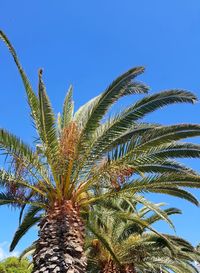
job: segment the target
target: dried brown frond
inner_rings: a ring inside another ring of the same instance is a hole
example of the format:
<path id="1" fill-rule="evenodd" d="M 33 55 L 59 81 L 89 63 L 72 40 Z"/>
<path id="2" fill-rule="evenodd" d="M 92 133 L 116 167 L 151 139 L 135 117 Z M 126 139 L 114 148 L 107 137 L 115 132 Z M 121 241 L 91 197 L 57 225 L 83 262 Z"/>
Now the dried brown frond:
<path id="1" fill-rule="evenodd" d="M 16 199 L 14 200 L 19 200 L 19 203 L 26 200 L 26 193 L 24 188 L 18 186 L 16 182 L 12 181 L 10 181 L 10 184 L 6 186 L 5 193 L 14 198 Z M 12 205 L 16 207 L 17 208 L 22 206 L 19 204 L 14 204 Z"/>
<path id="2" fill-rule="evenodd" d="M 25 167 L 24 160 L 22 158 L 15 156 L 17 157 L 13 157 L 13 167 L 15 175 L 15 176 L 20 177 L 24 177 L 26 175 L 27 171 Z"/>
<path id="3" fill-rule="evenodd" d="M 14 182 L 10 182 L 10 184 L 6 187 L 7 191 L 7 193 L 12 194 L 10 195 L 15 196 L 17 192 L 17 184 Z"/>

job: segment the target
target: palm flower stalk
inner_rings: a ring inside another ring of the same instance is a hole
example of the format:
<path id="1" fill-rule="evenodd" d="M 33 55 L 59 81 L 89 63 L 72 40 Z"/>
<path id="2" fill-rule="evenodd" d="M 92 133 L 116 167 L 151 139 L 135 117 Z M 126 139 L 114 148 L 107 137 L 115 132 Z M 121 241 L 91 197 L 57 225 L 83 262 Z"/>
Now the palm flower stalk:
<path id="1" fill-rule="evenodd" d="M 134 79 L 144 71 L 144 67 L 137 67 L 129 70 L 116 79 L 105 91 L 85 104 L 74 114 L 74 105 L 72 95 L 72 87 L 70 87 L 65 99 L 62 112 L 56 120 L 42 77 L 42 70 L 39 70 L 38 93 L 35 93 L 20 63 L 15 50 L 5 34 L 1 31 L 0 38 L 6 45 L 12 55 L 24 85 L 26 92 L 31 114 L 38 136 L 36 146 L 32 147 L 13 134 L 4 129 L 0 129 L 0 148 L 6 160 L 5 167 L 0 170 L 0 181 L 2 190 L 0 194 L 0 205 L 18 206 L 21 210 L 20 218 L 25 220 L 23 227 L 28 223 L 28 219 L 32 219 L 28 226 L 38 222 L 38 213 L 42 212 L 43 218 L 39 225 L 40 229 L 34 257 L 34 266 L 33 273 L 44 272 L 86 272 L 86 257 L 83 250 L 84 238 L 84 222 L 81 214 L 91 209 L 95 202 L 114 197 L 139 198 L 138 194 L 142 192 L 151 192 L 164 193 L 186 199 L 198 206 L 198 200 L 183 187 L 200 187 L 200 177 L 195 171 L 175 160 L 175 158 L 200 157 L 200 145 L 180 141 L 183 139 L 200 135 L 200 126 L 195 124 L 182 124 L 167 126 L 145 123 L 141 121 L 147 114 L 165 106 L 176 103 L 194 103 L 197 99 L 193 93 L 184 90 L 174 89 L 146 96 L 127 107 L 120 113 L 104 121 L 105 116 L 109 111 L 111 106 L 122 97 L 137 94 L 146 94 L 149 88 Z M 9 249 L 13 250 L 22 235 L 19 228 Z M 140 199 L 141 203 L 148 204 L 144 199 Z"/>

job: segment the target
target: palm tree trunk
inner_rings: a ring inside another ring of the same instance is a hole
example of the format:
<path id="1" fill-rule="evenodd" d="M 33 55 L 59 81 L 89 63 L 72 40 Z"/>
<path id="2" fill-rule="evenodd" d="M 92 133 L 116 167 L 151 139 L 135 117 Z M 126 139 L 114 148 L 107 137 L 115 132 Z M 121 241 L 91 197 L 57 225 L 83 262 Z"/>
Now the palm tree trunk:
<path id="1" fill-rule="evenodd" d="M 137 273 L 135 268 L 134 265 L 127 265 L 126 267 L 125 265 L 123 272 L 126 273 Z"/>
<path id="2" fill-rule="evenodd" d="M 105 264 L 103 269 L 101 273 L 137 273 L 135 268 L 134 265 L 130 264 L 132 265 L 127 265 L 120 267 L 117 266 L 116 263 L 115 263 L 111 260 Z"/>
<path id="3" fill-rule="evenodd" d="M 134 265 L 126 265 L 121 267 L 117 267 L 115 263 L 111 260 L 105 264 L 103 270 L 102 269 L 101 273 L 137 273 L 135 268 Z"/>
<path id="4" fill-rule="evenodd" d="M 111 259 L 110 261 L 109 261 L 105 264 L 103 269 L 101 273 L 121 273 L 121 271 L 115 264 Z"/>
<path id="5" fill-rule="evenodd" d="M 33 256 L 33 262 L 34 266 L 33 273 L 51 273 L 49 272 L 58 273 L 82 273 L 86 272 L 86 257 L 83 250 L 84 238 L 84 226 L 82 221 L 80 217 L 78 208 L 74 205 L 72 205 L 71 201 L 67 201 L 61 206 L 56 205 L 52 210 L 47 212 L 46 216 L 44 217 L 39 225 L 40 229 L 38 242 L 37 240 L 36 250 Z"/>

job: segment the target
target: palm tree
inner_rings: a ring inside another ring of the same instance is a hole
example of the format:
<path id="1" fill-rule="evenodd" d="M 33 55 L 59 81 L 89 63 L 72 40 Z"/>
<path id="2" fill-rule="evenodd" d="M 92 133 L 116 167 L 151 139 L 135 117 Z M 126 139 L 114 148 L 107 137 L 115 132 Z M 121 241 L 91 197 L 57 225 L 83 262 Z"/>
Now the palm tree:
<path id="1" fill-rule="evenodd" d="M 75 114 L 71 86 L 65 98 L 62 114 L 58 116 L 57 122 L 42 79 L 42 70 L 39 71 L 38 96 L 33 90 L 14 49 L 5 34 L 1 30 L 0 37 L 10 50 L 22 79 L 25 88 L 32 117 L 38 136 L 35 148 L 29 146 L 13 134 L 4 129 L 0 129 L 0 147 L 6 160 L 5 167 L 0 170 L 0 181 L 2 189 L 0 196 L 0 204 L 20 207 L 23 211 L 28 208 L 26 216 L 37 221 L 37 213 L 43 212 L 43 217 L 39 225 L 40 230 L 35 253 L 33 257 L 34 267 L 33 272 L 86 272 L 86 257 L 83 250 L 84 238 L 84 223 L 81 213 L 90 209 L 95 202 L 117 196 L 125 198 L 137 197 L 136 193 L 145 191 L 163 193 L 184 198 L 198 205 L 197 199 L 181 187 L 200 187 L 200 176 L 191 169 L 174 160 L 177 157 L 200 157 L 200 146 L 195 144 L 180 142 L 181 139 L 200 135 L 200 126 L 193 124 L 182 124 L 167 126 L 140 122 L 142 118 L 148 114 L 164 106 L 175 103 L 194 103 L 197 99 L 192 93 L 182 90 L 170 90 L 146 96 L 113 117 L 103 122 L 102 119 L 114 103 L 124 96 L 146 93 L 148 89 L 145 84 L 135 81 L 135 77 L 143 73 L 144 67 L 138 67 L 131 69 L 119 77 L 102 93 L 85 104 Z M 13 242 L 11 251 L 15 246 Z"/>
<path id="2" fill-rule="evenodd" d="M 163 272 L 186 273 L 193 273 L 199 272 L 192 262 L 200 260 L 200 255 L 191 244 L 181 238 L 167 234 L 161 234 L 151 227 L 153 224 L 162 219 L 162 217 L 145 206 L 137 209 L 138 203 L 122 200 L 110 200 L 109 202 L 105 201 L 98 205 L 94 206 L 94 210 L 89 214 L 88 223 L 88 230 L 86 238 L 86 250 L 88 257 L 88 273 L 159 273 Z M 162 211 L 168 215 L 179 214 L 182 212 L 175 208 L 169 208 Z M 159 208 L 165 204 L 153 204 Z"/>

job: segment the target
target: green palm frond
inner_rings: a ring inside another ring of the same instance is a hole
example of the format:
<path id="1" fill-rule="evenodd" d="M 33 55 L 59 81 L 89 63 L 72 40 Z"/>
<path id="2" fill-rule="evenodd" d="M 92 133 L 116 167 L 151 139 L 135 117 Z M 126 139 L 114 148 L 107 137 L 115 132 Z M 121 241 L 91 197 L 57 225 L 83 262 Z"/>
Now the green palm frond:
<path id="1" fill-rule="evenodd" d="M 180 142 L 182 143 L 176 142 L 172 143 L 162 144 L 158 146 L 155 146 L 145 149 L 145 155 L 148 156 L 154 156 L 158 158 L 195 158 L 197 157 L 198 158 L 200 154 L 200 145 L 191 143 L 186 143 Z M 141 152 L 142 151 L 137 151 L 137 149 L 136 149 L 132 151 L 134 152 L 132 153 L 138 153 L 139 157 Z"/>
<path id="2" fill-rule="evenodd" d="M 111 213 L 112 209 L 104 207 L 105 201 L 104 201 L 95 208 L 96 212 L 93 212 L 96 217 L 93 221 L 95 224 L 95 233 L 88 233 L 86 250 L 88 254 L 89 270 L 90 273 L 97 272 L 101 272 L 102 268 L 109 259 L 109 250 L 101 239 L 101 236 L 97 237 L 95 234 L 103 234 L 107 239 L 121 264 L 121 266 L 129 264 L 134 264 L 136 272 L 159 272 L 167 268 L 180 271 L 172 271 L 175 272 L 181 272 L 187 268 L 189 270 L 184 272 L 194 272 L 190 265 L 193 262 L 199 260 L 200 256 L 189 242 L 179 237 L 166 234 L 161 234 L 154 232 L 147 232 L 149 226 L 146 220 L 150 217 L 138 218 L 137 212 L 133 211 L 131 216 L 130 214 L 124 217 L 124 221 L 119 221 L 119 215 L 115 213 Z M 169 215 L 179 212 L 177 209 L 170 208 L 165 210 Z M 158 219 L 153 219 L 156 221 L 161 220 L 158 214 Z M 157 204 L 158 208 L 163 204 Z M 153 212 L 152 220 L 155 216 Z M 147 208 L 144 205 L 144 210 Z M 118 200 L 119 203 L 122 202 Z"/>
<path id="3" fill-rule="evenodd" d="M 113 139 L 110 137 L 101 140 L 101 137 L 105 134 L 104 138 L 105 136 L 106 138 L 106 133 L 107 129 L 111 126 L 115 119 L 112 119 L 105 123 L 99 126 L 99 127 L 94 137 L 94 147 L 92 147 L 92 150 L 98 147 L 101 148 L 101 144 L 103 149 L 101 152 L 107 152 L 118 146 L 118 145 L 125 144 L 130 141 L 133 137 L 136 139 L 150 130 L 156 128 L 160 126 L 159 124 L 149 123 L 139 122 L 141 123 L 132 123 L 132 124 L 125 132 L 121 134 L 116 138 L 114 137 Z"/>
<path id="4" fill-rule="evenodd" d="M 63 107 L 62 115 L 61 119 L 62 117 L 62 126 L 60 127 L 64 128 L 68 126 L 72 120 L 73 118 L 74 104 L 72 96 L 73 94 L 73 88 L 74 87 L 70 86 L 66 96 L 65 99 Z"/>
<path id="5" fill-rule="evenodd" d="M 32 190 L 32 192 L 38 195 L 42 196 L 46 196 L 46 192 L 39 188 L 37 184 L 32 184 L 20 177 L 18 177 L 14 174 L 8 172 L 4 169 L 0 169 L 0 186 L 9 187 L 15 186 L 20 187 L 23 189 L 27 189 Z"/>
<path id="6" fill-rule="evenodd" d="M 179 188 L 173 187 L 168 187 L 164 188 L 156 188 L 150 191 L 156 193 L 160 193 L 169 195 L 174 196 L 179 198 L 184 199 L 192 203 L 197 206 L 199 206 L 199 202 L 197 198 L 194 195 L 187 191 Z"/>
<path id="7" fill-rule="evenodd" d="M 33 152 L 31 148 L 20 139 L 14 135 L 3 129 L 0 129 L 0 149 L 4 151 L 9 155 L 18 156 L 26 159 L 28 164 L 33 164 L 34 162 L 34 160 L 38 159 L 36 154 Z M 39 159 L 38 162 L 40 165 Z"/>
<path id="8" fill-rule="evenodd" d="M 114 149 L 122 149 L 126 148 L 130 155 L 146 155 L 146 151 L 147 152 L 154 148 L 165 144 L 171 146 L 176 145 L 175 141 L 192 137 L 199 136 L 200 134 L 200 126 L 196 124 L 182 124 L 166 126 L 159 126 L 155 125 L 152 129 L 150 123 L 150 126 L 146 125 L 146 129 L 142 127 L 142 128 L 138 127 L 139 131 L 137 132 L 137 125 L 135 126 L 136 128 L 130 133 L 129 129 L 130 125 L 126 120 L 123 126 L 120 125 L 115 127 L 117 128 L 113 130 L 112 126 L 104 130 L 103 134 L 99 136 L 95 141 L 90 150 L 90 154 L 86 156 L 85 161 L 86 166 L 91 166 L 96 163 L 94 162 L 103 156 Z M 198 151 L 194 151 L 194 149 L 188 143 L 188 149 L 189 147 L 188 153 L 183 151 L 184 147 L 178 146 L 182 144 L 177 142 L 177 151 L 179 148 L 180 152 L 179 155 L 189 157 L 189 156 L 198 157 Z M 174 152 L 171 151 L 172 157 L 175 157 L 178 151 Z M 196 149 L 200 148 L 197 145 L 195 148 Z M 164 156 L 164 152 L 163 155 L 159 153 L 160 156 Z M 127 142 L 122 143 L 123 140 Z M 165 149 L 165 147 L 162 148 Z"/>
<path id="9" fill-rule="evenodd" d="M 141 150 L 152 147 L 152 146 L 157 145 L 155 146 L 161 145 L 172 142 L 192 137 L 199 136 L 200 129 L 200 125 L 196 124 L 177 124 L 179 125 L 161 126 L 160 128 L 156 128 L 148 132 L 145 136 L 140 139 L 135 146 L 136 151 Z"/>
<path id="10" fill-rule="evenodd" d="M 33 243 L 33 244 L 25 249 L 20 253 L 19 260 L 21 260 L 33 255 L 33 254 L 35 250 L 36 242 Z"/>
<path id="11" fill-rule="evenodd" d="M 39 222 L 40 218 L 41 220 L 41 215 L 38 216 L 37 214 L 41 211 L 41 208 L 32 206 L 31 205 L 24 217 L 22 222 L 19 227 L 17 231 L 16 231 L 11 243 L 10 247 L 10 251 L 13 251 L 16 246 L 21 238 L 29 231 L 29 229 Z"/>
<path id="12" fill-rule="evenodd" d="M 7 131 L 3 129 L 0 129 L 0 148 L 4 153 L 4 155 L 9 156 L 13 159 L 15 159 L 19 160 L 20 164 L 29 171 L 33 177 L 39 180 L 41 176 L 47 183 L 48 179 L 47 172 L 45 166 L 39 158 L 37 154 L 26 144 L 19 138 Z M 39 176 L 38 178 L 38 174 L 39 172 Z"/>
<path id="13" fill-rule="evenodd" d="M 179 163 L 175 161 L 169 160 L 164 160 L 156 159 L 156 157 L 154 162 L 153 159 L 147 160 L 143 162 L 140 161 L 144 161 L 139 159 L 134 162 L 129 164 L 130 167 L 135 168 L 135 172 L 140 174 L 141 173 L 167 173 L 165 172 L 180 173 L 191 174 L 195 175 L 196 173 L 194 170 L 188 167 L 183 164 Z"/>
<path id="14" fill-rule="evenodd" d="M 101 240 L 102 243 L 103 241 L 104 247 L 105 245 L 107 249 L 112 256 L 112 257 L 119 266 L 120 266 L 120 262 L 112 249 L 112 247 L 109 242 L 105 237 L 103 234 L 101 234 L 95 230 L 94 226 L 93 226 L 89 224 L 87 224 L 88 229 L 100 240 Z"/>
<path id="15" fill-rule="evenodd" d="M 136 202 L 141 204 L 147 208 L 148 208 L 152 211 L 158 216 L 165 221 L 175 230 L 175 227 L 172 222 L 169 218 L 168 215 L 170 215 L 163 210 L 159 208 L 160 207 L 156 205 L 148 200 L 142 196 L 136 195 L 134 195 L 132 199 L 132 200 L 136 201 Z"/>
<path id="16" fill-rule="evenodd" d="M 44 202 L 40 202 L 36 200 L 31 200 L 27 201 L 24 195 L 22 199 L 22 196 L 14 196 L 10 193 L 8 193 L 0 192 L 0 206 L 5 205 L 11 205 L 20 207 L 25 204 L 29 204 L 40 208 L 45 209 L 46 207 L 45 203 Z"/>
<path id="17" fill-rule="evenodd" d="M 38 131 L 40 131 L 40 119 L 39 102 L 37 97 L 34 92 L 28 79 L 19 61 L 16 53 L 15 50 L 10 42 L 6 36 L 1 30 L 0 33 L 0 39 L 5 43 L 13 57 L 20 74 L 25 88 L 28 100 L 29 105 L 31 109 L 31 114 L 35 123 L 35 125 Z"/>
<path id="18" fill-rule="evenodd" d="M 179 173 L 164 173 L 166 174 L 156 175 L 151 175 L 137 179 L 133 180 L 131 184 L 124 187 L 123 190 L 128 190 L 128 191 L 132 188 L 137 190 L 143 190 L 145 187 L 146 189 L 156 186 L 154 187 L 169 186 L 173 186 L 173 185 L 185 187 L 198 188 L 200 185 L 199 186 L 200 181 L 200 177 L 199 175 L 195 175 Z"/>
<path id="19" fill-rule="evenodd" d="M 147 218 L 147 222 L 151 225 L 159 220 L 161 220 L 161 217 L 156 213 L 152 213 L 154 214 L 148 217 Z M 169 215 L 182 214 L 181 210 L 176 208 L 167 208 L 169 209 L 165 209 L 164 211 L 169 217 Z"/>
<path id="20" fill-rule="evenodd" d="M 58 137 L 56 127 L 54 112 L 53 111 L 43 83 L 42 78 L 42 70 L 40 70 L 39 75 L 39 97 L 40 109 L 41 117 L 40 115 L 42 133 L 41 138 L 44 144 L 44 151 L 47 158 L 49 162 L 53 169 L 55 168 L 55 157 L 57 156 L 58 150 Z"/>
<path id="21" fill-rule="evenodd" d="M 85 126 L 83 134 L 89 135 L 92 132 L 99 126 L 100 121 L 106 113 L 110 106 L 115 102 L 121 97 L 125 95 L 139 93 L 146 93 L 148 88 L 144 85 L 140 84 L 140 88 L 137 87 L 139 86 L 132 85 L 131 82 L 135 77 L 142 73 L 143 73 L 144 69 L 143 67 L 137 67 L 132 69 L 131 69 L 116 79 L 101 95 L 96 97 L 96 99 L 92 101 L 93 103 L 92 107 L 91 109 L 91 104 L 89 104 L 89 108 L 88 115 L 86 116 L 82 116 L 82 118 L 86 119 Z"/>
<path id="22" fill-rule="evenodd" d="M 13 197 L 13 195 L 9 193 L 0 192 L 0 206 L 5 205 L 15 205 L 20 206 L 24 204 L 25 202 L 26 201 L 19 199 L 21 198 Z"/>
<path id="23" fill-rule="evenodd" d="M 187 187 L 198 188 L 200 180 L 199 181 L 199 176 L 192 175 L 186 174 L 184 175 L 180 173 L 167 173 L 159 175 L 152 175 L 133 180 L 132 183 L 123 186 L 120 190 L 116 191 L 117 190 L 110 191 L 90 198 L 86 201 L 83 201 L 83 205 L 91 204 L 108 198 L 114 198 L 131 197 L 135 195 L 135 194 L 147 192 L 160 193 L 166 194 L 178 197 L 184 199 L 193 203 L 197 206 L 199 204 L 197 199 L 190 193 L 180 188 L 181 187 Z"/>
<path id="24" fill-rule="evenodd" d="M 98 142 L 103 143 L 109 140 L 117 137 L 126 131 L 132 124 L 134 122 L 142 118 L 147 114 L 152 112 L 164 106 L 175 103 L 179 103 L 188 102 L 192 103 L 196 101 L 196 97 L 191 93 L 186 91 L 180 90 L 171 90 L 162 92 L 146 97 L 123 111 L 123 112 L 114 118 L 109 127 L 105 130 L 103 134 L 98 140 Z M 95 145 L 98 146 L 98 144 Z"/>

